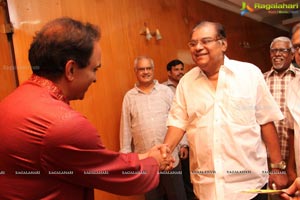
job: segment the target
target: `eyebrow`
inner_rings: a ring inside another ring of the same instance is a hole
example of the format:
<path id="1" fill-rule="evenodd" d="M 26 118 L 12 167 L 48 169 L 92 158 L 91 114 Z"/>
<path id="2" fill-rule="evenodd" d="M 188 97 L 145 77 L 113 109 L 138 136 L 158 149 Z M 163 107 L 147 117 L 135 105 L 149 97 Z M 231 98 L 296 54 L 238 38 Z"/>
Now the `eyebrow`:
<path id="1" fill-rule="evenodd" d="M 211 36 L 207 36 L 209 37 L 205 37 L 198 39 L 190 39 L 193 40 L 198 40 L 209 39 L 213 39 L 218 37 L 216 36 L 217 37 Z"/>

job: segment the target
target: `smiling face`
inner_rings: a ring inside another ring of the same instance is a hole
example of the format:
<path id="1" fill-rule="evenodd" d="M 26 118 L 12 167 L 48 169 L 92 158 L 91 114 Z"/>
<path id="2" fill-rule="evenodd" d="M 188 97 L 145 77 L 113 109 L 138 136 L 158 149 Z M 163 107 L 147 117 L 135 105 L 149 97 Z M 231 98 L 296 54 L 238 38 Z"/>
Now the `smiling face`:
<path id="1" fill-rule="evenodd" d="M 217 72 L 224 61 L 224 54 L 227 48 L 227 44 L 226 40 L 219 37 L 216 28 L 214 24 L 210 23 L 207 23 L 197 28 L 196 28 L 192 34 L 191 39 L 189 43 L 190 49 L 191 54 L 194 61 L 207 75 Z"/>
<path id="2" fill-rule="evenodd" d="M 145 58 L 142 58 L 138 60 L 135 67 L 135 71 L 136 75 L 139 85 L 148 85 L 153 83 L 154 77 L 154 67 L 151 63 L 149 59 Z"/>
<path id="3" fill-rule="evenodd" d="M 278 40 L 278 41 L 273 42 L 270 48 L 270 56 L 273 67 L 276 71 L 281 72 L 282 72 L 287 69 L 290 65 L 293 59 L 293 54 L 289 45 L 289 42 L 283 41 Z"/>
<path id="4" fill-rule="evenodd" d="M 179 65 L 173 66 L 172 67 L 170 71 L 168 71 L 168 75 L 169 79 L 173 81 L 178 83 L 180 79 L 181 79 L 184 74 L 184 66 L 181 64 L 177 64 Z"/>

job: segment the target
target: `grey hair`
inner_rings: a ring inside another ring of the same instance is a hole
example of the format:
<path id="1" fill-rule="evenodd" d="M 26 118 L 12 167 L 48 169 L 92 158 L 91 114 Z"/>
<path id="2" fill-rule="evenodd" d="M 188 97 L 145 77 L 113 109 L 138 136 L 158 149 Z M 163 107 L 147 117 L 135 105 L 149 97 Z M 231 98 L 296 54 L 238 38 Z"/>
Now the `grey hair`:
<path id="1" fill-rule="evenodd" d="M 289 46 L 290 49 L 291 47 L 291 51 L 293 54 L 294 50 L 291 40 L 287 37 L 283 36 L 279 36 L 281 37 L 278 37 L 274 39 L 273 40 L 270 45 L 270 50 L 272 46 L 275 42 L 281 41 L 284 42 L 287 42 Z"/>
<path id="2" fill-rule="evenodd" d="M 151 67 L 155 68 L 154 67 L 154 63 L 153 59 L 148 56 L 139 56 L 135 58 L 134 63 L 134 68 L 136 71 L 137 65 L 139 61 L 144 59 L 149 60 Z"/>

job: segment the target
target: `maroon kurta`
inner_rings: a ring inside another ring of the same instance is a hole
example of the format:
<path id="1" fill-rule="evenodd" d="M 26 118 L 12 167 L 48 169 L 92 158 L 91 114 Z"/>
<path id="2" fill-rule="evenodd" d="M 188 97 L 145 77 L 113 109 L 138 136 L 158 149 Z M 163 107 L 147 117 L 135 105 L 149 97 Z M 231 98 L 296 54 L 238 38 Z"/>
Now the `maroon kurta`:
<path id="1" fill-rule="evenodd" d="M 18 88 L 0 103 L 0 199 L 70 199 L 74 200 L 93 199 L 93 188 L 104 190 L 116 194 L 127 195 L 144 193 L 156 187 L 158 183 L 158 164 L 153 157 L 139 161 L 137 154 L 122 154 L 105 149 L 97 131 L 85 117 L 71 108 L 64 98 L 60 90 L 49 80 L 33 75 L 30 79 Z"/>

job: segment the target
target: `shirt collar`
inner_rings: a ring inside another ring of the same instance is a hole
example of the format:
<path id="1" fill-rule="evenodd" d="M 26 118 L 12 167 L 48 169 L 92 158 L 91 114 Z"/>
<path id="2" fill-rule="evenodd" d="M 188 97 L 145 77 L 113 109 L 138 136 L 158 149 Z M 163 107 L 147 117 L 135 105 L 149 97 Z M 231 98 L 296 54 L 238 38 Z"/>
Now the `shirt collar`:
<path id="1" fill-rule="evenodd" d="M 69 104 L 69 102 L 64 96 L 60 88 L 56 86 L 53 82 L 48 79 L 41 77 L 37 75 L 33 74 L 28 80 L 27 82 L 29 82 L 37 85 L 41 87 L 46 89 L 53 97 L 68 104 Z"/>
<path id="2" fill-rule="evenodd" d="M 171 86 L 176 87 L 176 86 L 169 78 L 166 83 L 167 86 Z"/>
<path id="3" fill-rule="evenodd" d="M 134 86 L 136 93 L 145 93 L 143 91 L 138 88 L 137 84 L 136 82 Z M 157 90 L 157 88 L 159 84 L 157 80 L 153 80 L 154 84 L 153 90 Z"/>
<path id="4" fill-rule="evenodd" d="M 291 73 L 294 77 L 296 74 L 296 70 L 294 66 L 292 65 L 294 64 L 290 64 L 290 66 L 282 73 L 282 77 L 283 76 L 289 73 Z M 269 77 L 275 74 L 277 74 L 277 71 L 272 67 L 270 71 L 267 73 L 267 77 Z"/>

